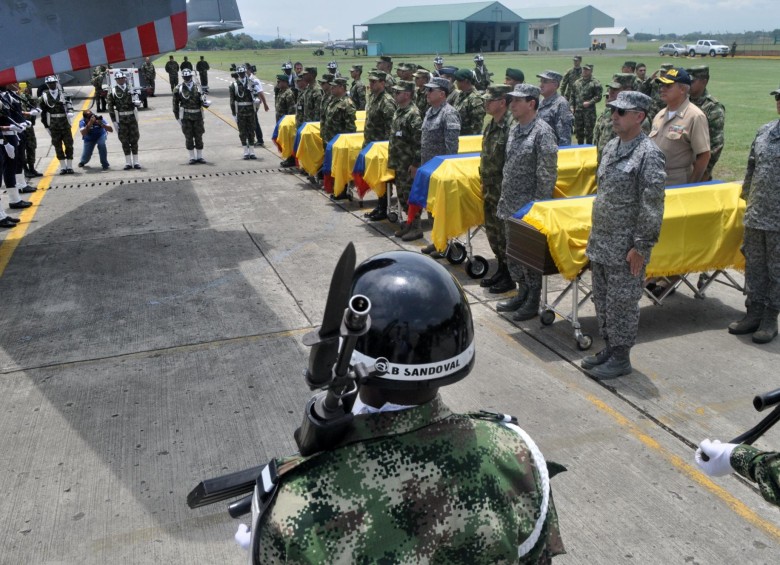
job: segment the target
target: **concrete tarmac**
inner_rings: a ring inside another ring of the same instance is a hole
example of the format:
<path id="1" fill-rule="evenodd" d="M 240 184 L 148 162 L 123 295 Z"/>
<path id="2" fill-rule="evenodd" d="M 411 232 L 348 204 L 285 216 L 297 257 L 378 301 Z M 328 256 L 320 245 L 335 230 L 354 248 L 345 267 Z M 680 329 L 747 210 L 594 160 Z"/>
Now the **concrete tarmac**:
<path id="1" fill-rule="evenodd" d="M 354 241 L 359 261 L 379 252 L 403 248 L 418 251 L 427 241 L 405 244 L 392 237 L 395 225 L 363 219 L 373 202 L 332 202 L 301 175 L 282 169 L 271 139 L 274 112 L 260 113 L 266 147 L 257 149 L 257 161 L 244 161 L 227 102 L 227 73 L 212 71 L 212 106 L 206 114 L 205 165 L 190 165 L 163 75 L 158 77 L 158 94 L 140 114 L 142 170 L 126 171 L 116 134 L 109 135 L 110 171 L 102 171 L 96 158 L 73 176 L 60 176 L 46 133 L 38 124 L 39 170 L 47 172 L 17 228 L 0 233 L 0 374 L 0 477 L 0 564 L 245 563 L 246 555 L 232 540 L 238 523 L 227 515 L 225 503 L 190 511 L 185 496 L 202 479 L 258 465 L 296 450 L 293 435 L 310 394 L 301 377 L 309 355 L 300 338 L 320 322 L 332 270 L 346 242 Z M 709 480 L 693 464 L 694 445 L 705 437 L 729 440 L 761 419 L 751 406 L 753 395 L 779 387 L 777 368 L 780 339 L 764 347 L 726 333 L 726 324 L 742 315 L 744 297 L 735 290 L 715 283 L 702 301 L 683 288 L 658 307 L 643 299 L 639 342 L 633 352 L 634 374 L 607 382 L 595 382 L 578 368 L 581 356 L 566 320 L 543 327 L 537 319 L 517 325 L 494 311 L 497 300 L 458 266 L 445 264 L 465 288 L 471 302 L 477 338 L 477 366 L 466 380 L 441 390 L 446 401 L 457 411 L 488 409 L 516 415 L 547 457 L 569 468 L 551 481 L 567 554 L 554 560 L 559 564 L 777 563 L 780 558 L 780 518 L 749 483 L 735 476 Z M 600 348 L 592 304 L 582 308 L 583 328 Z M 756 445 L 780 450 L 780 436 L 774 429 Z M 483 234 L 474 239 L 477 253 L 491 257 Z M 564 281 L 553 276 L 550 286 L 561 289 Z M 76 139 L 76 163 L 82 146 Z"/>

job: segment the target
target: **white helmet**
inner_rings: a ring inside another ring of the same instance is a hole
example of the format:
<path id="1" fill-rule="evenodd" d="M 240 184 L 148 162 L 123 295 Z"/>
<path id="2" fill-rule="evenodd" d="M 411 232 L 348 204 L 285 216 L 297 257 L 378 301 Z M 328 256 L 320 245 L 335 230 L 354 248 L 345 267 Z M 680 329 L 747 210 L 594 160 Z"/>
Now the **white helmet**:
<path id="1" fill-rule="evenodd" d="M 122 71 L 117 71 L 116 73 L 115 71 L 114 78 L 117 79 L 125 79 L 127 78 L 126 74 Z"/>
<path id="2" fill-rule="evenodd" d="M 185 69 L 181 71 L 181 74 L 183 78 L 191 78 L 193 75 L 193 71 L 189 69 Z"/>
<path id="3" fill-rule="evenodd" d="M 58 80 L 57 76 L 53 75 L 50 75 L 45 78 L 45 83 L 56 83 L 59 81 Z"/>

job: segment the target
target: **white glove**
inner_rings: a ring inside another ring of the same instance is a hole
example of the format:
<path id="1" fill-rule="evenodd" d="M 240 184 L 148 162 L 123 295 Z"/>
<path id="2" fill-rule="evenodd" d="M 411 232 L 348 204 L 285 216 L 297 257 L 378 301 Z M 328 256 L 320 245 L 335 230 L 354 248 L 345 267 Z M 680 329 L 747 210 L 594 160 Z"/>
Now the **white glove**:
<path id="1" fill-rule="evenodd" d="M 202 101 L 202 106 L 206 108 L 208 108 L 211 104 L 211 102 L 207 100 L 203 100 L 205 101 Z"/>
<path id="2" fill-rule="evenodd" d="M 254 105 L 256 108 L 259 107 L 260 103 L 260 99 L 258 98 L 254 98 L 253 101 Z"/>
<path id="3" fill-rule="evenodd" d="M 32 122 L 31 122 L 28 120 L 26 120 L 23 124 L 25 129 L 32 127 Z"/>
<path id="4" fill-rule="evenodd" d="M 718 440 L 712 441 L 705 439 L 700 444 L 695 454 L 695 460 L 700 469 L 713 478 L 728 475 L 734 471 L 730 463 L 730 458 L 733 451 L 737 444 L 726 443 L 722 443 Z M 709 461 L 704 461 L 701 454 L 705 454 L 709 457 Z"/>
<path id="5" fill-rule="evenodd" d="M 68 119 L 72 119 L 74 117 L 74 113 L 72 112 L 67 112 L 67 115 Z"/>
<path id="6" fill-rule="evenodd" d="M 237 124 L 237 115 L 233 115 L 234 122 Z"/>
<path id="7" fill-rule="evenodd" d="M 136 100 L 132 103 L 138 108 L 140 108 L 142 104 L 143 103 L 139 100 Z"/>
<path id="8" fill-rule="evenodd" d="M 10 124 L 12 125 L 8 128 L 12 131 L 16 133 L 20 133 L 24 131 L 25 127 L 15 124 Z"/>
<path id="9" fill-rule="evenodd" d="M 12 144 L 8 143 L 9 144 L 4 144 L 5 149 L 7 156 L 8 154 L 9 159 L 14 159 L 15 157 L 15 148 Z"/>
<path id="10" fill-rule="evenodd" d="M 240 523 L 238 529 L 234 537 L 236 542 L 240 545 L 243 549 L 248 550 L 250 545 L 251 537 L 251 532 L 246 524 Z"/>
<path id="11" fill-rule="evenodd" d="M 30 110 L 29 114 L 36 117 L 40 115 L 41 114 L 41 110 L 38 108 L 32 108 L 34 109 Z"/>

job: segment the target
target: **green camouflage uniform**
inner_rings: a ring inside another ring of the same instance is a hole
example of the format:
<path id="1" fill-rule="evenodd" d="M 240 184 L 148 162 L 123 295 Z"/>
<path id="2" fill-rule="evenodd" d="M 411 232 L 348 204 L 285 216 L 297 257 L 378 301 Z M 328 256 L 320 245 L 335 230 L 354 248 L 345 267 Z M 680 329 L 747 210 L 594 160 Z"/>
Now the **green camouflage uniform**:
<path id="1" fill-rule="evenodd" d="M 40 99 L 41 103 L 41 109 L 43 113 L 42 121 L 49 131 L 51 138 L 51 143 L 55 150 L 55 154 L 60 161 L 73 158 L 73 140 L 70 121 L 67 115 L 70 110 L 65 102 L 63 93 L 59 90 L 59 95 L 56 99 L 49 89 L 43 91 Z"/>
<path id="2" fill-rule="evenodd" d="M 324 92 L 318 84 L 313 84 L 306 89 L 303 95 L 304 107 L 303 122 L 313 122 L 320 121 L 321 117 L 321 102 Z"/>
<path id="3" fill-rule="evenodd" d="M 132 93 L 129 88 L 123 90 L 119 86 L 115 86 L 109 93 L 107 99 L 107 109 L 112 118 L 114 124 L 118 126 L 118 137 L 121 143 L 124 155 L 138 155 L 138 143 L 140 135 L 136 114 L 137 110 L 133 102 Z"/>
<path id="4" fill-rule="evenodd" d="M 484 227 L 491 249 L 498 261 L 500 267 L 507 264 L 506 257 L 506 239 L 504 222 L 497 216 L 497 208 L 500 197 L 503 178 L 503 171 L 506 155 L 506 149 L 509 133 L 515 124 L 511 111 L 507 109 L 506 113 L 498 123 L 493 118 L 484 129 L 479 171 L 481 180 L 484 203 Z"/>
<path id="5" fill-rule="evenodd" d="M 707 117 L 709 127 L 710 141 L 710 160 L 702 180 L 707 181 L 712 179 L 712 173 L 713 169 L 720 157 L 724 144 L 725 106 L 705 90 L 701 97 L 695 99 L 690 97 L 691 102 L 701 109 Z"/>
<path id="6" fill-rule="evenodd" d="M 425 88 L 420 89 L 416 89 L 415 94 L 414 102 L 417 107 L 419 111 L 421 116 L 424 116 L 429 106 L 427 99 L 427 92 Z"/>
<path id="7" fill-rule="evenodd" d="M 349 91 L 349 95 L 355 105 L 357 111 L 361 111 L 366 109 L 366 85 L 360 80 L 353 80 L 351 87 Z"/>
<path id="8" fill-rule="evenodd" d="M 406 212 L 413 179 L 409 173 L 409 166 L 419 167 L 421 156 L 421 138 L 422 118 L 416 105 L 412 101 L 407 107 L 403 108 L 398 107 L 393 117 L 388 152 L 388 168 L 395 171 L 395 184 L 398 197 Z"/>
<path id="9" fill-rule="evenodd" d="M 36 116 L 31 116 L 27 118 L 33 125 L 25 131 L 25 166 L 29 172 L 35 170 L 35 166 L 37 145 L 37 139 L 35 133 Z M 22 102 L 22 107 L 25 112 L 28 112 L 35 108 L 39 108 L 39 100 L 36 98 L 23 92 L 19 92 L 18 95 Z"/>
<path id="10" fill-rule="evenodd" d="M 479 91 L 485 91 L 489 87 L 491 83 L 490 74 L 486 66 L 484 64 L 481 66 L 475 66 L 475 69 L 473 71 L 475 79 L 474 86 Z"/>
<path id="11" fill-rule="evenodd" d="M 395 113 L 397 105 L 392 96 L 386 90 L 377 95 L 371 93 L 368 98 L 366 116 L 364 127 L 364 140 L 363 147 L 374 141 L 385 141 L 390 139 L 392 128 L 393 117 Z"/>
<path id="12" fill-rule="evenodd" d="M 603 93 L 602 87 L 598 80 L 592 77 L 588 79 L 581 77 L 575 81 L 573 89 L 573 97 L 575 134 L 577 139 L 578 144 L 591 144 L 593 141 L 593 132 L 596 120 L 596 104 L 602 99 Z M 584 102 L 590 102 L 590 106 L 586 107 L 582 106 Z"/>
<path id="13" fill-rule="evenodd" d="M 169 60 L 166 64 L 164 68 L 169 77 L 170 85 L 172 93 L 178 83 L 179 64 L 174 60 Z"/>
<path id="14" fill-rule="evenodd" d="M 469 92 L 459 91 L 458 95 L 453 104 L 460 117 L 461 127 L 460 135 L 476 135 L 481 134 L 484 126 L 484 119 L 486 114 L 483 100 L 473 87 Z"/>
<path id="15" fill-rule="evenodd" d="M 151 87 L 153 93 L 155 88 L 156 71 L 153 63 L 150 61 L 143 63 L 140 69 L 140 73 L 144 80 L 147 86 Z"/>
<path id="16" fill-rule="evenodd" d="M 564 74 L 560 86 L 560 94 L 565 97 L 570 104 L 573 104 L 574 98 L 574 84 L 582 75 L 582 66 L 578 67 L 573 67 Z"/>
<path id="17" fill-rule="evenodd" d="M 285 115 L 291 115 L 296 113 L 296 100 L 294 92 L 289 88 L 279 92 L 275 99 L 275 108 L 276 120 L 277 124 Z"/>
<path id="18" fill-rule="evenodd" d="M 203 113 L 202 95 L 197 85 L 195 85 L 194 81 L 190 81 L 191 88 L 188 88 L 187 82 L 184 82 L 178 86 L 173 95 L 173 112 L 176 119 L 180 120 L 182 131 L 185 137 L 185 145 L 188 150 L 195 149 L 203 149 L 203 135 L 205 131 Z"/>
<path id="19" fill-rule="evenodd" d="M 776 506 L 780 506 L 780 453 L 774 452 L 763 452 L 752 446 L 742 444 L 734 449 L 730 457 L 730 464 L 735 471 L 744 477 L 756 482 L 764 499 Z"/>
<path id="20" fill-rule="evenodd" d="M 282 475 L 278 493 L 258 525 L 259 563 L 287 563 L 360 564 L 421 563 L 443 564 L 550 563 L 553 556 L 564 553 L 552 494 L 538 541 L 529 553 L 518 559 L 518 547 L 530 536 L 538 518 L 542 497 L 541 479 L 528 446 L 514 430 L 486 415 L 454 415 L 437 395 L 431 402 L 405 410 L 355 416 L 352 427 L 339 447 L 302 460 L 295 458 L 276 461 L 280 468 L 291 468 Z"/>
<path id="21" fill-rule="evenodd" d="M 231 84 L 229 88 L 231 114 L 236 118 L 240 141 L 243 146 L 252 146 L 255 142 L 255 114 L 253 101 L 254 97 L 250 87 L 251 83 L 247 78 L 243 80 L 239 78 Z"/>
<path id="22" fill-rule="evenodd" d="M 348 96 L 345 95 L 339 98 L 331 95 L 329 105 L 325 110 L 321 124 L 321 128 L 320 132 L 323 145 L 326 148 L 329 141 L 338 134 L 345 133 L 356 133 L 356 128 L 355 121 L 356 111 L 355 106 Z"/>

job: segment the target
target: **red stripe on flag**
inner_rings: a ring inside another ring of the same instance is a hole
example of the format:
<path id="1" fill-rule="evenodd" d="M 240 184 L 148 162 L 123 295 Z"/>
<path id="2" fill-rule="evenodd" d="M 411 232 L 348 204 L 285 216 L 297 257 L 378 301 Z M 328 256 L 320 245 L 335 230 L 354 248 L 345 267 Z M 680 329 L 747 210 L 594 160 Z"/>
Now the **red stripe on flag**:
<path id="1" fill-rule="evenodd" d="M 70 59 L 73 71 L 91 67 L 87 48 L 85 44 L 68 49 Z"/>
<path id="2" fill-rule="evenodd" d="M 32 62 L 37 77 L 43 77 L 54 74 L 53 65 L 50 57 L 46 56 L 35 60 Z"/>
<path id="3" fill-rule="evenodd" d="M 104 45 L 108 63 L 113 63 L 126 60 L 122 38 L 120 33 L 116 33 L 103 38 Z"/>
<path id="4" fill-rule="evenodd" d="M 149 56 L 159 54 L 159 49 L 154 21 L 138 26 L 137 28 L 143 56 Z"/>
<path id="5" fill-rule="evenodd" d="M 170 17 L 174 39 L 175 49 L 181 49 L 185 47 L 188 39 L 187 20 L 187 13 L 185 11 L 170 15 Z"/>
<path id="6" fill-rule="evenodd" d="M 5 85 L 17 82 L 16 77 L 16 73 L 14 68 L 11 68 L 0 71 L 0 85 Z"/>

